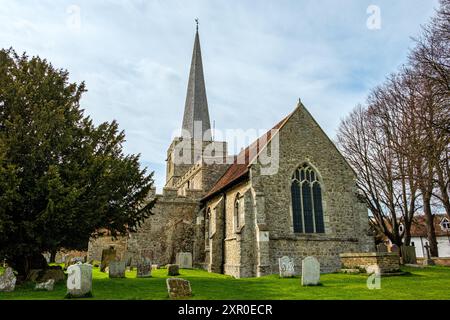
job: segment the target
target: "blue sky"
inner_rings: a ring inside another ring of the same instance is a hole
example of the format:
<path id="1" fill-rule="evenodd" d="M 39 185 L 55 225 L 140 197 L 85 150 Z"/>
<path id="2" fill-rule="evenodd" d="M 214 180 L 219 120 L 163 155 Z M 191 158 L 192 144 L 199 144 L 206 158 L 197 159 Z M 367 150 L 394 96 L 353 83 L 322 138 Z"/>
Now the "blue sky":
<path id="1" fill-rule="evenodd" d="M 420 25 L 427 22 L 438 4 L 437 0 L 365 0 L 227 1 L 191 1 L 100 0 L 94 1 L 0 0 L 0 48 L 14 47 L 17 51 L 48 58 L 55 66 L 69 70 L 73 82 L 85 80 L 88 90 L 82 100 L 82 106 L 96 123 L 116 119 L 126 134 L 125 150 L 129 153 L 141 153 L 142 164 L 155 171 L 156 185 L 160 190 L 165 180 L 165 155 L 173 133 L 181 124 L 195 30 L 194 18 L 200 18 L 200 36 L 211 121 L 215 121 L 217 129 L 261 129 L 270 128 L 293 109 L 299 97 L 325 131 L 334 138 L 340 120 L 348 114 L 356 104 L 364 102 L 369 91 L 403 63 L 412 44 L 411 37 L 418 34 Z M 381 25 L 379 29 L 369 29 L 366 21 L 373 15 L 366 11 L 371 4 L 380 8 Z"/>

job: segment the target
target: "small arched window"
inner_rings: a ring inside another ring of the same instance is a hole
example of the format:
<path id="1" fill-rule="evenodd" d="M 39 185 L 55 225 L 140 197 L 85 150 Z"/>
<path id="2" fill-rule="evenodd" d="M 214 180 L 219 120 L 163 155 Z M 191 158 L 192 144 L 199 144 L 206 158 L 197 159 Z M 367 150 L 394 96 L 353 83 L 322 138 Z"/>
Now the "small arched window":
<path id="1" fill-rule="evenodd" d="M 325 231 L 323 217 L 322 197 L 321 186 L 316 171 L 306 164 L 296 169 L 292 177 L 291 182 L 292 211 L 293 215 L 293 225 L 295 233 L 324 233 Z"/>
<path id="2" fill-rule="evenodd" d="M 241 210 L 241 197 L 239 193 L 238 193 L 235 198 L 234 207 L 234 232 L 239 232 L 240 230 L 241 224 L 240 226 Z"/>

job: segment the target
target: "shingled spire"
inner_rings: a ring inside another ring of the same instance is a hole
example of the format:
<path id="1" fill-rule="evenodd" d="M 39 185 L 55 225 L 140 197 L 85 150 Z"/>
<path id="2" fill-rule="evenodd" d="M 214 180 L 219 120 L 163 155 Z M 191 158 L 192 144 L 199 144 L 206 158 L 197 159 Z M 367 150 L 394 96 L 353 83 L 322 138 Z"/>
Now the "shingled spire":
<path id="1" fill-rule="evenodd" d="M 182 130 L 183 128 L 183 136 L 186 137 L 186 132 L 188 132 L 191 138 L 198 140 L 211 141 L 211 131 L 206 92 L 203 70 L 201 53 L 198 29 L 198 21 L 196 18 L 197 26 L 190 71 L 184 112 Z"/>

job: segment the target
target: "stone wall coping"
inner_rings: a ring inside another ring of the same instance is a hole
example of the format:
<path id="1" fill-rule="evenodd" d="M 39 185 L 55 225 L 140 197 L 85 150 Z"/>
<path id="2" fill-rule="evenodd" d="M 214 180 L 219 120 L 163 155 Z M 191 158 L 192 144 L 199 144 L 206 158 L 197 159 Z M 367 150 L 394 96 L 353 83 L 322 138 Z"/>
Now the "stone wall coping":
<path id="1" fill-rule="evenodd" d="M 364 253 L 343 253 L 339 254 L 340 258 L 351 258 L 370 257 L 377 257 L 394 256 L 398 256 L 398 253 L 394 252 L 366 252 Z"/>

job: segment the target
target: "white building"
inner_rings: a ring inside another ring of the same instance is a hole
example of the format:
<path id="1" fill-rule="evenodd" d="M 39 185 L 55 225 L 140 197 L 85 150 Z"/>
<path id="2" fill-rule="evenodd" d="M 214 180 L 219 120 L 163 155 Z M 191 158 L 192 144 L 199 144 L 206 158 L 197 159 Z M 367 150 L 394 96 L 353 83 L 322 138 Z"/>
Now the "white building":
<path id="1" fill-rule="evenodd" d="M 434 225 L 437 243 L 438 243 L 438 251 L 439 257 L 450 257 L 450 221 L 446 215 L 442 214 L 435 214 L 434 217 Z M 418 258 L 422 257 L 426 257 L 426 251 L 425 247 L 428 243 L 426 228 L 425 217 L 422 215 L 415 217 L 411 226 L 411 245 L 414 245 L 416 249 L 416 255 Z"/>

